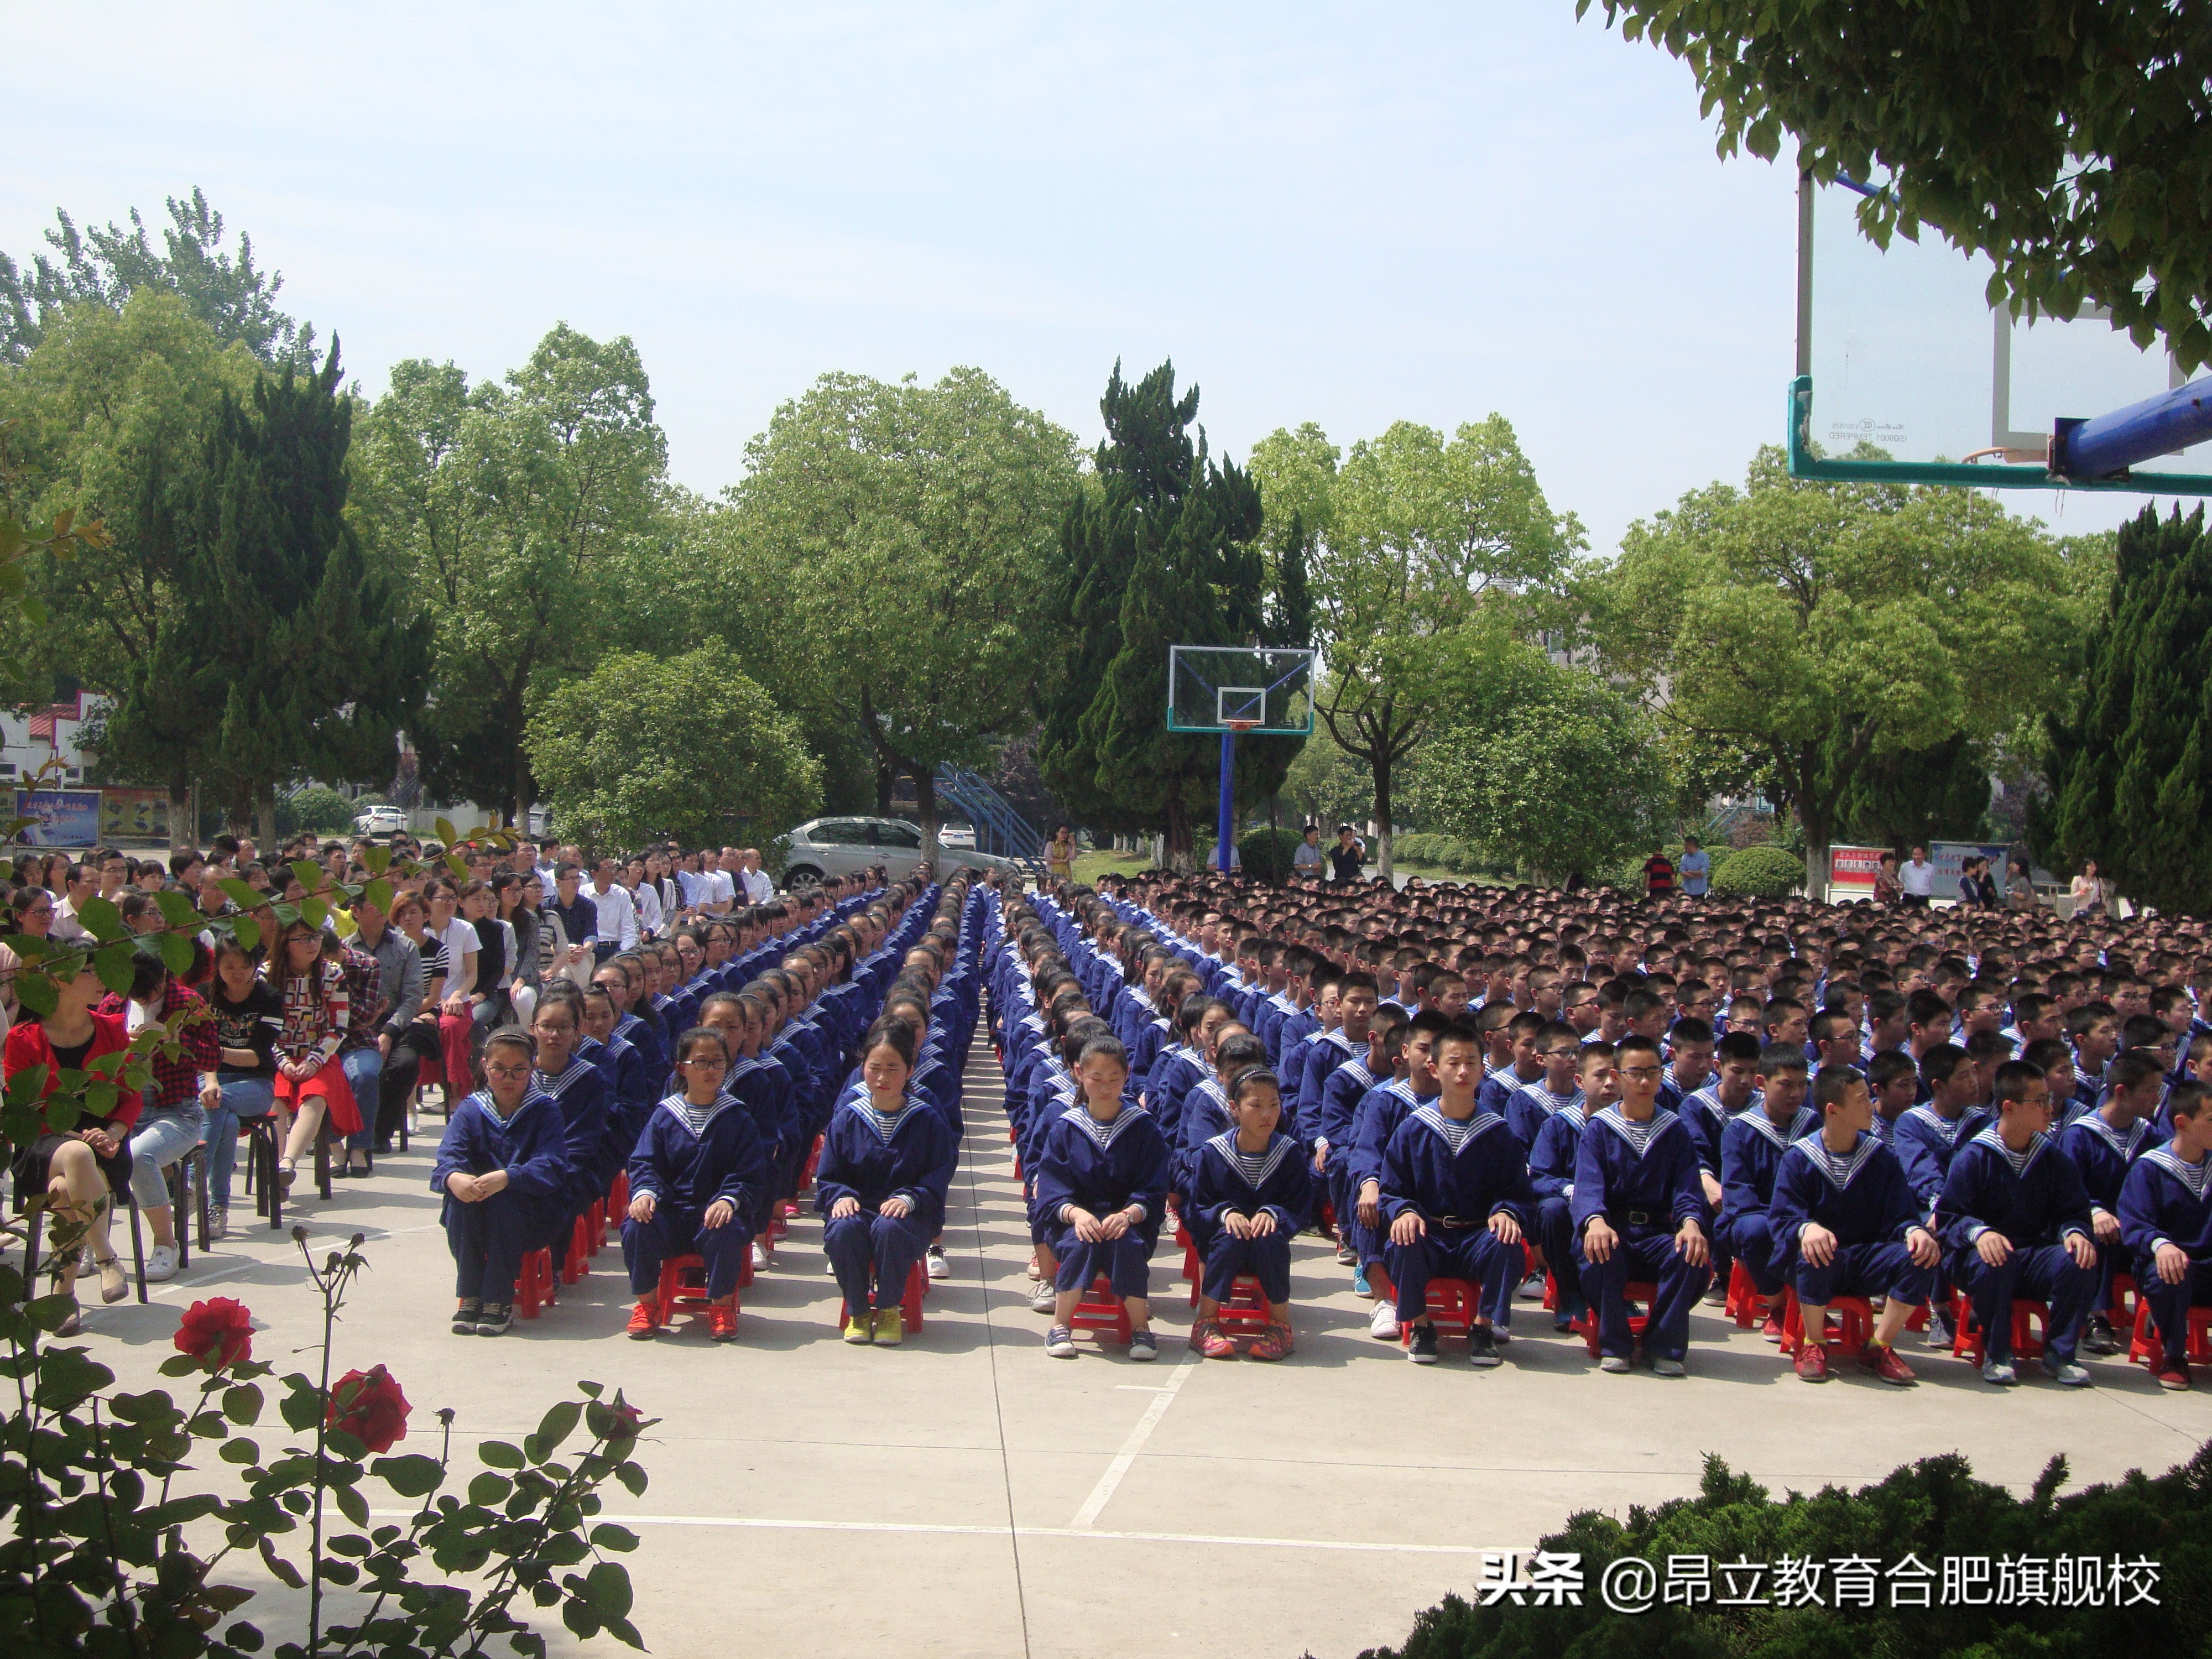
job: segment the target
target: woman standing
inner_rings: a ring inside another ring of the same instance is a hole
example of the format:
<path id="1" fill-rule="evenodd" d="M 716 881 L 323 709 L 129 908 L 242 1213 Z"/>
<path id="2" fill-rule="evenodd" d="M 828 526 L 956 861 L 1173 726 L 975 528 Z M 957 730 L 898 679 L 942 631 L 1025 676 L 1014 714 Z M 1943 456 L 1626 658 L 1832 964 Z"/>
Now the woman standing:
<path id="1" fill-rule="evenodd" d="M 544 933 L 539 908 L 544 897 L 543 880 L 533 872 L 511 878 L 513 887 L 502 891 L 502 919 L 507 922 L 514 935 L 514 968 L 509 991 L 517 1023 L 527 1025 L 534 1011 L 538 993 L 543 983 L 542 940 Z"/>
<path id="2" fill-rule="evenodd" d="M 1874 899 L 1878 906 L 1887 908 L 1896 908 L 1901 903 L 1903 889 L 1899 877 L 1899 858 L 1894 852 L 1884 852 L 1880 858 L 1874 884 Z"/>
<path id="3" fill-rule="evenodd" d="M 384 1151 L 403 1121 L 410 1122 L 416 1092 L 421 1085 L 443 1079 L 440 1020 L 447 977 L 445 950 L 440 939 L 427 929 L 428 909 L 419 893 L 401 892 L 394 899 L 390 922 L 416 947 L 423 964 L 423 993 L 418 1013 L 395 1037 L 380 1079 L 379 1151 Z"/>
<path id="4" fill-rule="evenodd" d="M 2110 896 L 2109 884 L 2100 877 L 2095 860 L 2085 860 L 2081 872 L 2072 880 L 2070 890 L 2074 903 L 2073 915 L 2076 917 L 2104 915 L 2108 908 Z"/>
<path id="5" fill-rule="evenodd" d="M 449 882 L 439 878 L 425 885 L 424 896 L 428 907 L 428 928 L 443 949 L 446 973 L 445 994 L 438 1006 L 442 1073 L 448 1112 L 471 1091 L 470 1041 L 474 1027 L 473 1018 L 482 942 L 459 890 Z"/>
<path id="6" fill-rule="evenodd" d="M 1079 850 L 1072 826 L 1063 823 L 1057 825 L 1051 841 L 1048 843 L 1045 853 L 1049 878 L 1055 882 L 1073 882 L 1073 861 Z"/>

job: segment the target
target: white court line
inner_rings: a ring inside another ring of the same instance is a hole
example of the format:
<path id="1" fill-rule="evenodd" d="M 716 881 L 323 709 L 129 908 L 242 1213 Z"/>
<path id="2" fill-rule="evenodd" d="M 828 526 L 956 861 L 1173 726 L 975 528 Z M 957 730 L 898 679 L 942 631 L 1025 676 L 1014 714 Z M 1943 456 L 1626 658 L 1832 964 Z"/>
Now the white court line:
<path id="1" fill-rule="evenodd" d="M 1011 1529 L 1016 1536 L 1187 1545 L 1207 1545 L 1273 1549 L 1311 1549 L 1360 1553 L 1473 1556 L 1503 1552 L 1503 1547 L 1164 1533 L 1109 1531 L 1087 1528 L 1021 1527 Z M 641 1526 L 1006 1537 L 1011 1530 L 1002 1524 L 926 1523 L 763 1518 L 640 1516 L 603 1511 L 598 1519 L 627 1526 Z M 371 1510 L 372 1519 L 410 1520 L 420 1511 L 413 1510 Z"/>
<path id="2" fill-rule="evenodd" d="M 1110 1499 L 1184 1382 L 1204 1358 L 1194 1351 L 1173 1371 L 1167 1384 L 1161 1388 L 1073 1519 L 1070 1527 L 1078 1531 L 1089 1529 Z"/>

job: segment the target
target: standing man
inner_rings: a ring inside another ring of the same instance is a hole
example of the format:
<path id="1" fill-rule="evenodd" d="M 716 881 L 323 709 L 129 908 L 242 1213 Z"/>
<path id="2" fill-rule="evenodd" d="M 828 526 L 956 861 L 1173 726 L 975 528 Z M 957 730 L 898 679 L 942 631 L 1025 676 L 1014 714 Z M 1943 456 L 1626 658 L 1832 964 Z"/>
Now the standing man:
<path id="1" fill-rule="evenodd" d="M 1911 858 L 1899 873 L 1901 893 L 1900 903 L 1905 908 L 1925 908 L 1929 905 L 1935 878 L 1935 866 L 1928 861 L 1924 847 L 1914 846 L 1911 850 Z"/>
<path id="2" fill-rule="evenodd" d="M 1686 835 L 1683 839 L 1684 852 L 1678 866 L 1683 893 L 1692 899 L 1701 899 L 1707 895 L 1711 866 L 1711 856 L 1703 851 L 1698 837 Z"/>
<path id="3" fill-rule="evenodd" d="M 1675 883 L 1675 866 L 1662 846 L 1657 846 L 1643 866 L 1647 883 L 1647 896 L 1652 897 L 1662 897 L 1673 893 Z"/>
<path id="4" fill-rule="evenodd" d="M 761 850 L 757 848 L 747 848 L 743 851 L 741 878 L 744 898 L 749 905 L 763 905 L 772 902 L 775 890 L 774 880 L 763 870 Z"/>
<path id="5" fill-rule="evenodd" d="M 638 914 L 628 891 L 617 882 L 615 861 L 603 855 L 594 865 L 592 886 L 586 895 L 596 908 L 599 933 L 594 949 L 597 960 L 602 963 L 619 951 L 634 951 L 639 941 Z"/>
<path id="6" fill-rule="evenodd" d="M 55 918 L 49 931 L 51 939 L 66 942 L 85 938 L 88 931 L 79 918 L 79 908 L 94 896 L 99 878 L 92 866 L 73 861 L 68 867 L 61 903 L 56 908 Z"/>
<path id="7" fill-rule="evenodd" d="M 1339 825 L 1337 844 L 1328 854 L 1332 881 L 1340 884 L 1355 884 L 1361 878 L 1364 858 L 1364 849 L 1354 835 L 1352 826 L 1346 823 Z"/>
<path id="8" fill-rule="evenodd" d="M 1325 862 L 1325 856 L 1319 844 L 1319 825 L 1309 823 L 1304 828 L 1301 842 L 1294 855 L 1294 874 L 1299 877 L 1316 878 L 1321 876 Z"/>

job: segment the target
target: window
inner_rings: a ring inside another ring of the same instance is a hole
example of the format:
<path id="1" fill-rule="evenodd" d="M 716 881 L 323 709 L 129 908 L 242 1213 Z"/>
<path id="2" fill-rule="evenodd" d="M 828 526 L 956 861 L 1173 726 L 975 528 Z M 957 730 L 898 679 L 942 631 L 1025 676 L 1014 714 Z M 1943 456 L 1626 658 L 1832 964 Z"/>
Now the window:
<path id="1" fill-rule="evenodd" d="M 923 845 L 921 833 L 914 827 L 902 823 L 877 821 L 872 825 L 874 844 L 883 847 L 907 850 L 920 850 Z"/>
<path id="2" fill-rule="evenodd" d="M 817 844 L 865 846 L 870 843 L 866 823 L 855 820 L 826 820 L 816 824 L 809 833 L 809 839 Z"/>

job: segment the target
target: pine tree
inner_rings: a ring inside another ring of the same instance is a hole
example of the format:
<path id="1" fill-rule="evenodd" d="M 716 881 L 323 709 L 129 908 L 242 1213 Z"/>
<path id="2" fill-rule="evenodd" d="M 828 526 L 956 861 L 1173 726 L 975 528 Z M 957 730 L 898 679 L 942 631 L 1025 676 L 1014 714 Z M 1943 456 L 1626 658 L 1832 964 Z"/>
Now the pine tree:
<path id="1" fill-rule="evenodd" d="M 2212 910 L 2212 845 L 2197 831 L 2212 797 L 2212 546 L 2201 507 L 2185 520 L 2177 510 L 2163 522 L 2149 507 L 2118 532 L 2116 574 L 2106 617 L 2087 640 L 2087 663 L 2074 720 L 2048 717 L 2050 797 L 2030 810 L 2031 843 L 2055 869 L 2095 860 L 2100 873 L 2136 903 L 2201 915 Z"/>

